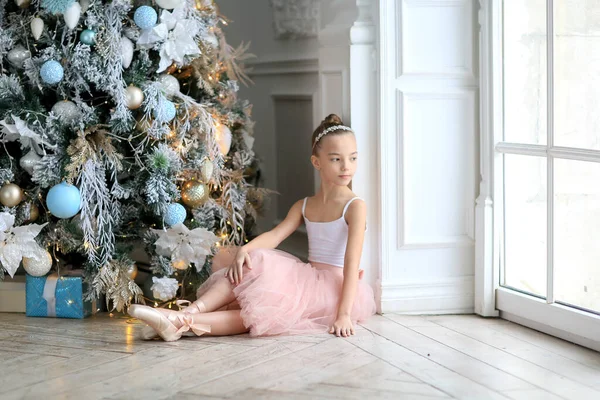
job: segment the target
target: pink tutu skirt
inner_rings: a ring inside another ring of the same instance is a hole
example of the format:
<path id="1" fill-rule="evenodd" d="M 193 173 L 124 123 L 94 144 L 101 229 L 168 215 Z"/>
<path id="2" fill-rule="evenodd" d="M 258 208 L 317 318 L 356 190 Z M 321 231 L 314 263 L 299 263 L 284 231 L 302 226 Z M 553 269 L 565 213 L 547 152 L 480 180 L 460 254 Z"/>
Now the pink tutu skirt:
<path id="1" fill-rule="evenodd" d="M 285 252 L 274 249 L 257 249 L 249 252 L 252 269 L 244 268 L 244 276 L 239 285 L 233 288 L 244 325 L 248 328 L 250 336 L 261 336 L 287 334 L 304 334 L 328 332 L 337 317 L 338 306 L 342 290 L 343 280 L 342 268 L 332 266 L 316 268 Z M 351 313 L 351 319 L 353 323 L 364 321 L 376 312 L 373 290 L 366 282 L 359 280 L 356 294 Z M 197 293 L 199 298 L 217 279 L 225 279 L 226 267 L 215 272 L 202 284 Z"/>

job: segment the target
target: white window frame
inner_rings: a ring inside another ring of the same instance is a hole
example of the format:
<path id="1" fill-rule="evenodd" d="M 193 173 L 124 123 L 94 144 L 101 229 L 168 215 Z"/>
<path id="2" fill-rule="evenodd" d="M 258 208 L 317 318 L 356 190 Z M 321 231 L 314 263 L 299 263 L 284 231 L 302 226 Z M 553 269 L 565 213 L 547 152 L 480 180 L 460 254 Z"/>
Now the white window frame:
<path id="1" fill-rule="evenodd" d="M 480 193 L 476 203 L 475 313 L 485 316 L 498 316 L 596 350 L 600 351 L 600 316 L 562 305 L 554 302 L 553 271 L 553 202 L 554 198 L 553 175 L 555 158 L 600 162 L 600 151 L 555 147 L 553 141 L 554 95 L 553 69 L 553 56 L 554 30 L 552 16 L 554 0 L 547 0 L 547 73 L 548 136 L 547 145 L 522 144 L 502 142 L 503 122 L 502 75 L 502 0 L 479 0 L 480 6 L 479 14 L 480 96 L 480 166 L 481 172 Z M 541 299 L 500 286 L 500 276 L 503 230 L 502 173 L 503 154 L 537 155 L 547 158 L 548 195 L 547 200 L 548 217 L 547 258 L 547 300 Z"/>

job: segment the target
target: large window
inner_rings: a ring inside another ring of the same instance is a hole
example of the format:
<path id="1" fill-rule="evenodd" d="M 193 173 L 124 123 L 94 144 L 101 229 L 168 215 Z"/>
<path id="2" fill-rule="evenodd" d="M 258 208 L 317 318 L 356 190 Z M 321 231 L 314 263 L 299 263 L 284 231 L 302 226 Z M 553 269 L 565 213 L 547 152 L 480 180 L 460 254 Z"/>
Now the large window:
<path id="1" fill-rule="evenodd" d="M 495 195 L 502 210 L 498 234 L 500 258 L 500 286 L 551 306 L 556 305 L 595 317 L 600 314 L 600 1 L 538 0 L 504 0 L 501 13 L 502 95 L 502 127 L 495 140 L 496 161 L 494 167 L 501 172 L 500 190 Z"/>

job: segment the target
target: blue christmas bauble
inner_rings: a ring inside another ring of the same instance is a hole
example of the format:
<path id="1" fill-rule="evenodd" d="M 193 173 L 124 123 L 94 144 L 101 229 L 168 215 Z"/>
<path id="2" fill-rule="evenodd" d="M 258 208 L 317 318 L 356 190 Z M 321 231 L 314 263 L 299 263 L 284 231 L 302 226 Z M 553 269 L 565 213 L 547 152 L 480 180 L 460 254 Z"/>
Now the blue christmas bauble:
<path id="1" fill-rule="evenodd" d="M 40 73 L 41 78 L 45 83 L 50 84 L 55 84 L 59 82 L 63 79 L 64 73 L 63 68 L 59 62 L 54 60 L 49 60 L 44 63 L 41 68 Z"/>
<path id="2" fill-rule="evenodd" d="M 172 226 L 184 222 L 186 217 L 186 211 L 183 205 L 176 203 L 171 203 L 167 208 L 164 218 L 164 221 L 167 225 Z"/>
<path id="3" fill-rule="evenodd" d="M 146 29 L 154 27 L 156 25 L 158 18 L 156 11 L 152 7 L 148 6 L 141 6 L 136 9 L 134 16 L 134 22 L 142 29 Z"/>
<path id="4" fill-rule="evenodd" d="M 176 117 L 176 108 L 173 102 L 169 101 L 165 101 L 160 109 L 154 109 L 154 115 L 155 119 L 161 122 L 168 122 L 172 120 Z"/>
<path id="5" fill-rule="evenodd" d="M 80 37 L 80 41 L 83 43 L 91 46 L 91 45 L 95 44 L 95 40 L 96 32 L 90 29 L 86 29 L 81 32 Z"/>
<path id="6" fill-rule="evenodd" d="M 75 186 L 63 182 L 52 187 L 47 194 L 46 203 L 49 211 L 55 216 L 59 218 L 69 218 L 75 215 L 79 212 L 81 204 L 81 197 L 79 189 Z"/>

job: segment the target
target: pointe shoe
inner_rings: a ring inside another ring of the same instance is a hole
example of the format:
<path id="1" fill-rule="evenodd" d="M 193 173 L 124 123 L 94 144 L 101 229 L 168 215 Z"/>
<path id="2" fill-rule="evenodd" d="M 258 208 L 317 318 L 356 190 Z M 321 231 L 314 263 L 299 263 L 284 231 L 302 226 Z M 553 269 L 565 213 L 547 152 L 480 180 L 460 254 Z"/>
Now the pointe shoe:
<path id="1" fill-rule="evenodd" d="M 196 314 L 205 312 L 205 307 L 203 303 L 199 304 L 198 305 L 198 301 L 193 303 L 187 300 L 177 300 L 176 304 L 180 309 L 179 311 L 175 310 L 157 307 L 154 309 L 161 313 L 171 321 L 173 316 L 177 316 L 180 313 Z M 140 336 L 144 340 L 151 340 L 159 336 L 151 326 L 147 325 L 142 328 Z M 185 303 L 188 303 L 188 306 L 182 307 Z"/>
<path id="2" fill-rule="evenodd" d="M 206 333 L 211 333 L 211 325 L 194 323 L 193 319 L 191 316 L 181 312 L 166 310 L 171 312 L 168 317 L 161 312 L 154 308 L 146 306 L 134 304 L 129 307 L 128 312 L 131 316 L 139 319 L 147 323 L 150 327 L 142 329 L 142 338 L 153 338 L 154 336 L 150 330 L 151 329 L 165 341 L 174 341 L 180 338 L 182 334 L 191 330 L 195 335 L 200 336 Z"/>
<path id="3" fill-rule="evenodd" d="M 144 340 L 151 340 L 159 336 L 153 327 L 149 325 L 145 325 L 142 329 L 140 334 L 140 338 Z M 164 315 L 168 319 L 173 316 L 180 311 L 177 311 L 158 307 L 154 308 L 154 309 Z"/>
<path id="4" fill-rule="evenodd" d="M 128 308 L 128 314 L 133 317 L 141 320 L 150 326 L 156 333 L 159 336 L 166 341 L 173 341 L 177 340 L 182 336 L 178 332 L 178 327 L 173 324 L 170 319 L 152 307 L 142 305 L 134 304 Z M 144 334 L 148 335 L 149 330 L 146 329 Z"/>

